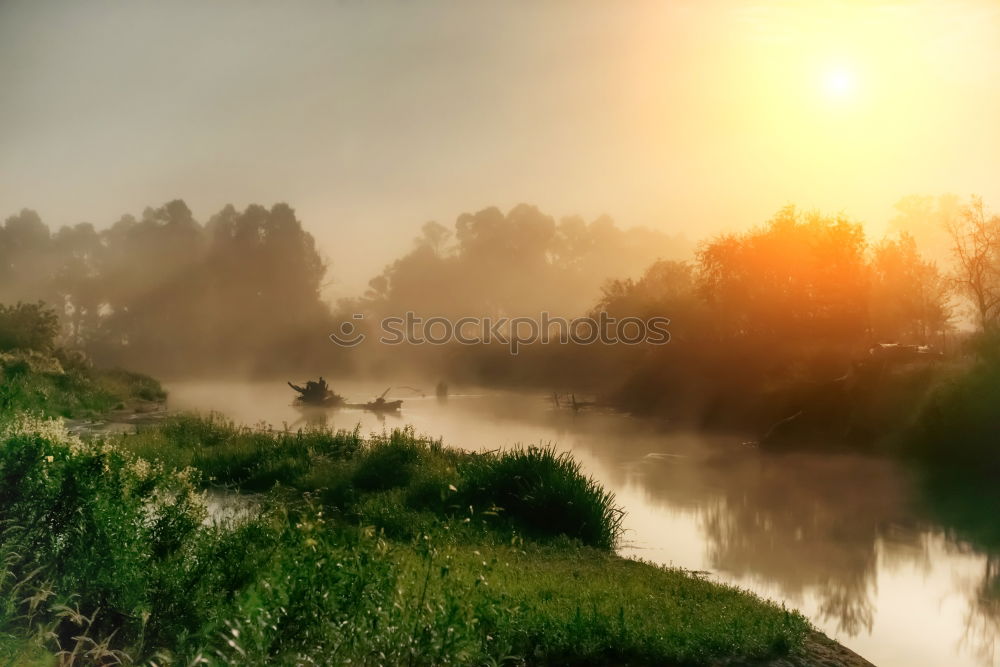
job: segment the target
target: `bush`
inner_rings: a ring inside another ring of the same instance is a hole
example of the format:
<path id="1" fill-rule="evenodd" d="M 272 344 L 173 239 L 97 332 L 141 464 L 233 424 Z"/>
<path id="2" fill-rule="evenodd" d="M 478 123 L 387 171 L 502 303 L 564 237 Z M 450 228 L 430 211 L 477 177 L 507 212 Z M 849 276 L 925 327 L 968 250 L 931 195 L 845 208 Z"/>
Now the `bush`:
<path id="1" fill-rule="evenodd" d="M 363 440 L 356 430 L 333 432 L 322 429 L 287 432 L 237 426 L 214 415 L 203 418 L 187 414 L 141 430 L 138 437 L 126 437 L 122 443 L 137 453 L 164 461 L 178 469 L 189 465 L 201 471 L 205 479 L 231 485 L 244 491 L 264 491 L 278 484 L 302 491 L 316 491 L 328 505 L 355 519 L 397 532 L 407 520 L 384 521 L 389 513 L 365 496 L 389 490 L 402 489 L 391 501 L 415 512 L 430 511 L 442 517 L 473 515 L 497 528 L 504 527 L 542 538 L 564 535 L 601 549 L 614 549 L 621 534 L 622 511 L 615 506 L 614 496 L 581 472 L 579 465 L 569 455 L 538 447 L 521 448 L 501 453 L 471 453 L 443 447 L 440 442 L 416 436 L 411 429 L 399 429 Z"/>
<path id="2" fill-rule="evenodd" d="M 623 513 L 615 504 L 614 494 L 607 491 L 594 480 L 582 474 L 579 464 L 567 453 L 558 454 L 551 448 L 530 447 L 514 449 L 497 454 L 491 453 L 470 457 L 459 469 L 463 484 L 459 488 L 459 498 L 462 504 L 497 512 L 534 534 L 549 536 L 565 535 L 579 540 L 586 545 L 609 550 L 615 548 L 621 536 Z"/>
<path id="3" fill-rule="evenodd" d="M 1000 411 L 996 410 L 1000 402 L 1000 356 L 990 355 L 980 359 L 967 370 L 937 387 L 923 407 L 915 426 L 910 432 L 906 445 L 910 453 L 939 465 L 974 468 L 993 471 L 1000 468 L 1000 450 L 997 446 L 997 435 L 1000 431 Z"/>
<path id="4" fill-rule="evenodd" d="M 23 350 L 34 350 L 42 352 L 52 352 L 59 329 L 58 317 L 54 310 L 48 308 L 42 303 L 28 304 L 19 302 L 12 306 L 0 305 L 0 351 Z"/>
<path id="5" fill-rule="evenodd" d="M 60 656 L 61 664 L 155 663 L 160 664 L 718 664 L 735 655 L 749 660 L 785 654 L 799 646 L 809 627 L 805 619 L 742 592 L 670 570 L 622 559 L 562 537 L 539 545 L 503 535 L 456 535 L 464 522 L 447 517 L 457 495 L 506 499 L 516 516 L 554 505 L 559 519 L 539 529 L 579 533 L 554 494 L 566 493 L 565 504 L 589 506 L 577 519 L 588 518 L 610 499 L 567 458 L 548 450 L 527 449 L 499 455 L 480 455 L 448 450 L 403 430 L 362 443 L 354 432 L 278 434 L 238 428 L 222 421 L 182 418 L 159 429 L 118 440 L 181 452 L 154 464 L 116 446 L 69 437 L 59 423 L 17 418 L 0 424 L 0 655 L 20 664 L 46 662 L 32 647 L 39 642 Z M 192 488 L 200 477 L 175 462 L 191 459 L 223 469 L 226 462 L 239 461 L 232 475 L 260 479 L 245 457 L 248 450 L 279 459 L 290 452 L 288 463 L 258 461 L 258 468 L 280 469 L 298 484 L 331 479 L 349 485 L 354 518 L 375 519 L 413 540 L 387 541 L 377 531 L 327 516 L 308 493 L 259 498 L 254 516 L 224 523 L 205 523 L 206 506 Z M 479 484 L 463 492 L 459 469 L 475 474 Z M 352 485 L 357 478 L 379 487 L 398 486 L 368 492 Z M 318 461 L 322 473 L 302 473 L 304 461 Z M 501 483 L 509 472 L 525 481 L 510 487 Z M 431 488 L 448 480 L 445 493 L 434 500 Z M 403 476 L 393 466 L 400 461 L 409 471 Z M 421 502 L 438 510 L 416 510 Z"/>
<path id="6" fill-rule="evenodd" d="M 162 401 L 166 395 L 158 381 L 144 375 L 116 370 L 95 370 L 84 364 L 72 363 L 65 369 L 59 361 L 67 356 L 63 354 L 51 355 L 31 351 L 0 354 L 0 413 L 31 412 L 54 416 L 74 417 L 100 415 L 138 401 Z"/>
<path id="7" fill-rule="evenodd" d="M 68 435 L 58 423 L 19 418 L 0 426 L 0 552 L 5 568 L 0 579 L 0 631 L 17 632 L 24 624 L 69 661 L 103 664 L 174 655 L 183 664 L 197 662 L 197 657 L 234 664 L 259 664 L 303 653 L 335 655 L 344 621 L 391 605 L 394 585 L 392 566 L 373 538 L 362 538 L 356 530 L 333 530 L 315 510 L 275 507 L 254 518 L 227 525 L 202 525 L 207 513 L 204 503 L 194 492 L 191 473 L 172 472 L 103 443 L 86 443 Z"/>
<path id="8" fill-rule="evenodd" d="M 118 629 L 124 639 L 141 634 L 143 614 L 151 613 L 154 596 L 152 583 L 161 567 L 199 527 L 205 513 L 187 476 L 146 463 L 111 447 L 84 443 L 66 435 L 58 423 L 19 418 L 0 427 L 0 524 L 6 527 L 0 543 L 6 554 L 18 554 L 8 562 L 8 579 L 24 582 L 33 578 L 45 597 L 63 595 L 53 600 L 68 606 L 70 591 L 78 600 L 78 612 L 87 618 L 86 629 L 93 636 L 106 636 Z M 79 621 L 54 613 L 47 619 L 60 647 L 64 649 L 81 629 Z M 23 611 L 16 597 L 6 599 L 8 613 Z"/>

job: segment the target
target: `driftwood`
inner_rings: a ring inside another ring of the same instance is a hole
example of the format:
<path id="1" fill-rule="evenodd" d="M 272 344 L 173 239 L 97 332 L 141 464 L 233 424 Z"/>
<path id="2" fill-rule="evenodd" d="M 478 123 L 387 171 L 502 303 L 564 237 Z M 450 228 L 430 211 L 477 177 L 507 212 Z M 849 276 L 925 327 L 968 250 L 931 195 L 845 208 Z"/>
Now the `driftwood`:
<path id="1" fill-rule="evenodd" d="M 325 380 L 321 377 L 318 381 L 307 381 L 304 387 L 288 382 L 287 384 L 300 395 L 295 400 L 300 404 L 324 406 L 335 406 L 342 405 L 344 401 L 343 397 L 330 390 Z"/>

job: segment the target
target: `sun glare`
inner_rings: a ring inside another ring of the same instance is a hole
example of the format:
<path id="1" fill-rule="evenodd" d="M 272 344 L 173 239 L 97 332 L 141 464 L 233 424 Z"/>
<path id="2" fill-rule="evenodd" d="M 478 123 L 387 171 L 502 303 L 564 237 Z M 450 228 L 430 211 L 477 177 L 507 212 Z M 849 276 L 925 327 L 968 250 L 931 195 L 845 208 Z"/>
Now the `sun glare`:
<path id="1" fill-rule="evenodd" d="M 845 99 L 852 96 L 856 88 L 856 78 L 853 71 L 845 67 L 835 67 L 825 71 L 823 82 L 823 89 L 827 96 L 834 99 Z"/>

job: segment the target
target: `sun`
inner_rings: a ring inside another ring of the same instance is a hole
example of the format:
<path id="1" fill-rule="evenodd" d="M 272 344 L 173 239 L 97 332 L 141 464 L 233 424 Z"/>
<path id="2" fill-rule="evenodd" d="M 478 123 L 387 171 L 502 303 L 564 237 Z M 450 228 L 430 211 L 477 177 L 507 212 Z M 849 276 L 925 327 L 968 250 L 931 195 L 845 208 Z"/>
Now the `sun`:
<path id="1" fill-rule="evenodd" d="M 857 86 L 857 81 L 856 76 L 853 70 L 847 67 L 841 66 L 828 68 L 823 74 L 822 85 L 823 90 L 827 97 L 834 99 L 847 99 L 853 96 Z"/>

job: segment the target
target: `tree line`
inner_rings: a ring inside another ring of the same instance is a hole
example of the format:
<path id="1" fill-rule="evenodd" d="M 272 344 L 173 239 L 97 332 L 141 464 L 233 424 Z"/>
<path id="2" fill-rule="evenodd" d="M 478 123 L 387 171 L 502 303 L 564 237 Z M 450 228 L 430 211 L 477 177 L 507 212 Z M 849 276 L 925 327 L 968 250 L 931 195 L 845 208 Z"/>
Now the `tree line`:
<path id="1" fill-rule="evenodd" d="M 60 343 L 86 351 L 95 361 L 162 374 L 263 374 L 347 370 L 353 359 L 327 339 L 339 319 L 321 293 L 329 270 L 312 237 L 288 204 L 252 205 L 241 211 L 228 205 L 205 222 L 197 221 L 184 201 L 174 200 L 136 216 L 126 215 L 103 230 L 87 222 L 51 230 L 33 210 L 24 210 L 0 224 L 0 303 L 44 302 L 58 315 Z M 686 240 L 642 228 L 623 230 L 606 216 L 590 222 L 574 217 L 556 220 L 532 206 L 520 205 L 505 214 L 495 208 L 459 215 L 452 230 L 434 221 L 424 224 L 412 250 L 372 279 L 368 292 L 339 306 L 383 313 L 413 310 L 442 315 L 529 312 L 543 307 L 571 314 L 584 309 L 607 276 L 628 274 L 661 256 L 681 257 L 691 251 Z"/>
<path id="2" fill-rule="evenodd" d="M 309 334 L 329 327 L 330 310 L 319 294 L 326 268 L 313 239 L 287 204 L 277 204 L 269 209 L 254 204 L 241 211 L 228 205 L 204 223 L 198 222 L 184 202 L 177 199 L 157 208 L 147 208 L 139 218 L 127 214 L 102 231 L 87 222 L 51 231 L 34 211 L 26 210 L 8 218 L 0 228 L 0 302 L 44 302 L 53 308 L 60 322 L 60 337 L 64 345 L 84 349 L 100 362 L 167 373 L 259 370 L 277 366 L 272 360 L 280 353 L 282 362 L 291 363 L 321 354 L 325 348 Z"/>

